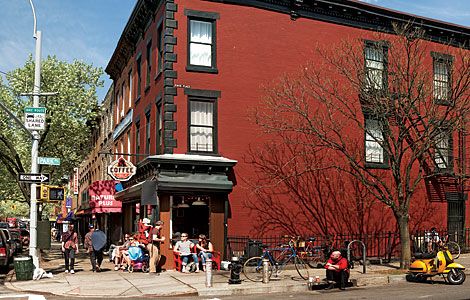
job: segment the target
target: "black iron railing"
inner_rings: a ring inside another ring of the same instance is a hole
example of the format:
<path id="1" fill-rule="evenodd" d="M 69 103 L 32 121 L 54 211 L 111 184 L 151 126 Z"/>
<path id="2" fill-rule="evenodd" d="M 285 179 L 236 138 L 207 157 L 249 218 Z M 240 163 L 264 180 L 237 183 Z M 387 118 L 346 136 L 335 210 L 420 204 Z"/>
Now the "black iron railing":
<path id="1" fill-rule="evenodd" d="M 348 243 L 354 240 L 360 240 L 366 245 L 366 256 L 370 259 L 376 259 L 385 262 L 389 262 L 400 257 L 400 240 L 398 232 L 372 232 L 374 233 L 346 234 L 336 234 L 327 236 L 323 235 L 314 234 L 307 236 L 300 237 L 301 240 L 305 240 L 310 237 L 314 237 L 315 241 L 313 242 L 315 246 L 330 246 L 337 249 L 343 249 L 347 247 Z M 289 239 L 284 236 L 268 236 L 260 237 L 238 236 L 229 236 L 227 242 L 226 256 L 225 259 L 230 260 L 232 256 L 243 257 L 255 256 L 261 251 L 259 246 L 263 244 L 269 247 L 275 247 L 281 244 L 285 244 Z M 470 227 L 459 232 L 448 232 L 445 230 L 439 230 L 438 233 L 440 237 L 448 236 L 448 240 L 457 242 L 460 246 L 462 252 L 466 252 L 470 251 Z M 410 244 L 412 252 L 419 252 L 416 248 L 424 241 L 426 232 L 425 230 L 411 233 L 410 238 Z M 352 252 L 354 257 L 362 257 L 362 249 L 354 245 Z"/>

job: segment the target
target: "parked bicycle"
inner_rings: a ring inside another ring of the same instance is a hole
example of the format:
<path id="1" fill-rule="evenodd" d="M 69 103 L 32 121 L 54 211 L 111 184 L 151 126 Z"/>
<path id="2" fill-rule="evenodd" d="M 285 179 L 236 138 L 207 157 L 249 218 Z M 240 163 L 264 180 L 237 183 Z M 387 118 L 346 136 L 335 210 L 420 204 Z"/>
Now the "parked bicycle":
<path id="1" fill-rule="evenodd" d="M 243 268 L 243 272 L 246 278 L 255 282 L 260 282 L 263 278 L 263 259 L 268 259 L 268 277 L 271 278 L 271 276 L 280 277 L 288 264 L 293 263 L 297 272 L 303 280 L 307 280 L 309 276 L 308 266 L 299 256 L 295 247 L 295 238 L 290 238 L 288 245 L 277 247 L 279 248 L 269 248 L 265 245 L 260 245 L 263 249 L 263 255 L 256 257 L 252 257 L 245 262 Z"/>
<path id="2" fill-rule="evenodd" d="M 328 258 L 332 248 L 332 246 L 327 244 L 323 244 L 319 246 L 313 245 L 316 240 L 314 237 L 310 237 L 309 239 L 303 240 L 299 238 L 297 242 L 297 252 L 300 258 L 312 268 L 322 268 L 326 262 Z"/>

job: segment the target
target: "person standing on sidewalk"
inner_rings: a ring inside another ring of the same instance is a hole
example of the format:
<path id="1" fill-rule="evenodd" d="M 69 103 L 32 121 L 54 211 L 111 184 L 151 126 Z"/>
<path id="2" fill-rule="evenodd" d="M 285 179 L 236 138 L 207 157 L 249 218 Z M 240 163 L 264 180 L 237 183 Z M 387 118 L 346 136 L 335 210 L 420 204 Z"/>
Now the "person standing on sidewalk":
<path id="1" fill-rule="evenodd" d="M 74 274 L 75 272 L 74 270 L 75 254 L 78 254 L 78 238 L 77 234 L 74 230 L 74 225 L 69 223 L 68 227 L 68 231 L 62 234 L 62 246 L 61 248 L 65 258 L 65 273 L 69 273 Z"/>
<path id="2" fill-rule="evenodd" d="M 101 266 L 103 259 L 103 252 L 106 246 L 107 238 L 105 233 L 98 228 L 96 228 L 91 235 L 91 239 L 93 251 L 94 258 L 96 263 L 95 268 L 96 272 L 100 272 L 101 270 Z"/>
<path id="3" fill-rule="evenodd" d="M 85 236 L 84 246 L 86 250 L 86 253 L 88 253 L 90 257 L 91 267 L 92 265 L 92 271 L 95 272 L 96 268 L 96 258 L 93 249 L 91 237 L 94 231 L 94 226 L 93 224 L 89 224 L 89 231 Z"/>
<path id="4" fill-rule="evenodd" d="M 165 237 L 161 235 L 161 230 L 164 223 L 164 222 L 160 220 L 156 222 L 155 227 L 153 227 L 150 231 L 149 237 L 149 242 L 147 245 L 147 250 L 149 251 L 150 259 L 150 272 L 153 273 L 157 271 L 157 267 L 159 264 L 161 256 L 160 253 L 160 244 L 165 241 Z"/>

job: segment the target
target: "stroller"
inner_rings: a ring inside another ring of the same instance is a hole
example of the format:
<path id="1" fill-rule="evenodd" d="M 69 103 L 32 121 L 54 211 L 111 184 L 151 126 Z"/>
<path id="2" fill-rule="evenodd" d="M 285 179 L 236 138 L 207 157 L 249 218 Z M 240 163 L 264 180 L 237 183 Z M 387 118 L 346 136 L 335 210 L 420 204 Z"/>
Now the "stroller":
<path id="1" fill-rule="evenodd" d="M 128 250 L 128 254 L 131 261 L 128 271 L 132 272 L 136 270 L 142 270 L 142 272 L 147 273 L 150 271 L 149 266 L 149 255 L 144 253 L 141 247 L 137 246 L 130 246 Z"/>

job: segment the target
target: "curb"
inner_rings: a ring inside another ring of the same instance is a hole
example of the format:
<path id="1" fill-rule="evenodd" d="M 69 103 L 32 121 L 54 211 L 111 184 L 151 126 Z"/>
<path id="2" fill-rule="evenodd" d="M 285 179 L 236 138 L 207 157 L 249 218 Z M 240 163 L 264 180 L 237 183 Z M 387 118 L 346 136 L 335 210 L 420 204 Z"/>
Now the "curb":
<path id="1" fill-rule="evenodd" d="M 290 292 L 303 292 L 308 291 L 308 287 L 306 281 L 298 284 L 293 284 L 273 285 L 269 283 L 265 284 L 260 283 L 260 285 L 249 287 L 245 287 L 241 284 L 236 288 L 227 289 L 223 288 L 224 289 L 216 288 L 218 289 L 210 288 L 206 288 L 198 290 L 198 296 L 235 296 L 257 294 L 277 293 Z"/>

